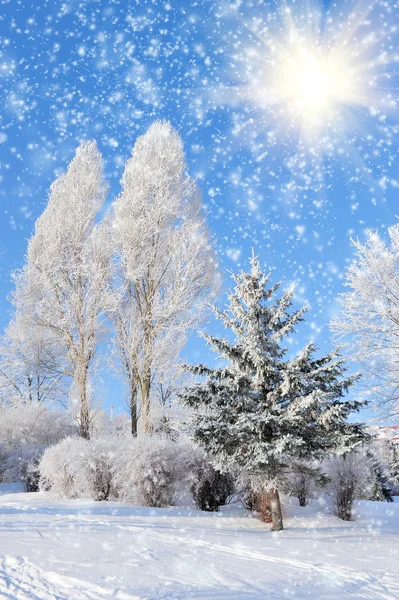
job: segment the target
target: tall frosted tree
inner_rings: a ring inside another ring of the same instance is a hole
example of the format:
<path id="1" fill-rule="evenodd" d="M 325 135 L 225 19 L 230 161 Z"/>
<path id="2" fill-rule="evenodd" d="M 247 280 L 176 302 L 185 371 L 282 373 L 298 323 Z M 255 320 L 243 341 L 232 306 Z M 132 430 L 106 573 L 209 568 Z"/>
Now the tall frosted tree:
<path id="1" fill-rule="evenodd" d="M 196 184 L 188 175 L 181 138 L 168 122 L 155 122 L 144 135 L 137 139 L 131 158 L 126 165 L 122 180 L 122 192 L 115 202 L 112 232 L 116 256 L 115 265 L 114 307 L 109 313 L 116 331 L 116 349 L 128 383 L 132 422 L 132 432 L 136 434 L 138 417 L 136 397 L 139 401 L 141 428 L 146 433 L 150 428 L 150 406 L 151 390 L 155 378 L 162 379 L 163 374 L 175 363 L 189 332 L 199 321 L 209 300 L 217 289 L 218 279 L 214 254 L 204 216 L 200 195 Z"/>
<path id="2" fill-rule="evenodd" d="M 293 461 L 323 458 L 330 451 L 349 451 L 363 439 L 361 425 L 347 422 L 347 417 L 362 406 L 360 401 L 343 399 L 357 377 L 345 377 L 345 366 L 336 352 L 317 359 L 315 346 L 310 342 L 295 358 L 290 359 L 283 343 L 285 337 L 294 334 L 296 325 L 302 320 L 306 309 L 292 310 L 293 287 L 276 298 L 279 284 L 268 287 L 269 277 L 263 273 L 257 259 L 252 258 L 250 273 L 242 272 L 233 277 L 236 284 L 234 292 L 229 295 L 228 310 L 221 311 L 215 308 L 215 315 L 233 335 L 234 341 L 209 335 L 203 336 L 225 365 L 213 369 L 202 365 L 188 367 L 190 371 L 202 379 L 183 391 L 182 400 L 195 409 L 191 427 L 194 438 L 204 449 L 215 457 L 217 468 L 224 470 L 240 470 L 251 482 L 254 489 L 268 493 L 273 522 L 273 530 L 283 529 L 279 490 L 280 482 L 285 471 Z"/>
<path id="3" fill-rule="evenodd" d="M 46 209 L 36 222 L 34 234 L 29 242 L 25 266 L 16 276 L 16 288 L 14 296 L 14 303 L 19 313 L 38 327 L 51 333 L 64 346 L 66 359 L 64 371 L 73 381 L 74 391 L 79 403 L 79 421 L 81 436 L 88 438 L 90 428 L 89 383 L 91 370 L 102 331 L 101 309 L 106 305 L 109 276 L 109 247 L 106 228 L 97 222 L 97 216 L 107 194 L 107 186 L 104 179 L 102 158 L 94 142 L 85 142 L 80 145 L 66 172 L 53 183 Z"/>
<path id="4" fill-rule="evenodd" d="M 368 230 L 364 244 L 357 240 L 351 240 L 356 252 L 355 259 L 347 271 L 345 284 L 348 290 L 340 295 L 341 313 L 332 321 L 331 325 L 336 340 L 344 346 L 352 359 L 358 362 L 365 373 L 363 384 L 364 391 L 375 400 L 375 406 L 384 417 L 397 421 L 399 414 L 399 369 L 398 365 L 399 345 L 399 224 L 388 229 L 389 239 L 385 241 L 376 231 Z"/>

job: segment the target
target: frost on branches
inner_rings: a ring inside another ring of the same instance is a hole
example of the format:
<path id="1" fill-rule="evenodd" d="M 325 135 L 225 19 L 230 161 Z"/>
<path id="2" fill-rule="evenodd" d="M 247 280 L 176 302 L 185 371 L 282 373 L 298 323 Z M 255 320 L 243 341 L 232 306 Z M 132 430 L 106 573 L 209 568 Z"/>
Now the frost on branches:
<path id="1" fill-rule="evenodd" d="M 106 304 L 109 274 L 109 258 L 104 225 L 97 223 L 97 217 L 105 199 L 108 188 L 104 178 L 102 158 L 94 142 L 81 143 L 67 171 L 54 182 L 46 209 L 36 222 L 35 232 L 29 242 L 26 265 L 22 271 L 16 275 L 16 289 L 12 300 L 17 312 L 35 326 L 52 335 L 65 350 L 66 362 L 64 374 L 72 379 L 78 393 L 80 430 L 83 437 L 88 437 L 90 428 L 89 391 L 90 374 L 103 327 L 100 313 Z"/>
<path id="2" fill-rule="evenodd" d="M 364 378 L 367 392 L 374 396 L 383 416 L 396 419 L 399 414 L 399 371 L 397 358 L 399 339 L 399 224 L 389 228 L 389 246 L 384 242 L 377 232 L 369 230 L 365 244 L 361 244 L 358 240 L 352 242 L 356 250 L 356 259 L 347 272 L 346 285 L 350 290 L 340 296 L 342 311 L 340 316 L 333 320 L 332 328 L 340 343 L 344 341 L 351 357 L 359 363 L 362 369 L 368 376 Z"/>
<path id="3" fill-rule="evenodd" d="M 34 325 L 30 320 L 16 313 L 8 325 L 0 341 L 0 400 L 3 405 L 12 405 L 20 403 L 33 404 L 50 404 L 63 398 L 66 393 L 63 374 L 63 366 L 65 359 L 63 348 L 52 333 Z"/>
<path id="4" fill-rule="evenodd" d="M 225 367 L 211 368 L 202 365 L 187 367 L 193 374 L 205 378 L 183 392 L 183 401 L 196 409 L 191 424 L 194 438 L 207 452 L 216 457 L 216 466 L 227 471 L 238 469 L 250 479 L 253 485 L 268 492 L 274 530 L 283 529 L 279 490 L 284 472 L 293 461 L 320 459 L 333 450 L 344 452 L 356 446 L 364 437 L 361 425 L 347 423 L 347 417 L 362 406 L 362 402 L 345 400 L 344 396 L 357 377 L 344 377 L 345 365 L 336 352 L 321 358 L 315 358 L 316 349 L 311 342 L 293 359 L 288 358 L 283 342 L 284 338 L 295 331 L 295 326 L 302 320 L 306 309 L 290 311 L 294 291 L 292 286 L 279 299 L 274 296 L 280 284 L 267 288 L 269 277 L 262 272 L 257 258 L 251 258 L 251 273 L 241 273 L 233 277 L 236 285 L 234 292 L 229 297 L 229 308 L 223 312 L 215 308 L 215 314 L 234 335 L 234 342 L 208 335 L 203 336 L 219 357 L 228 363 Z"/>
<path id="5" fill-rule="evenodd" d="M 114 281 L 114 303 L 109 315 L 113 322 L 116 335 L 116 349 L 129 389 L 133 434 L 137 432 L 136 393 L 141 403 L 141 429 L 147 433 L 151 430 L 149 413 L 151 392 L 155 377 L 159 381 L 176 364 L 178 355 L 186 340 L 188 331 L 198 324 L 205 307 L 218 290 L 218 278 L 215 258 L 204 216 L 200 194 L 195 182 L 188 175 L 181 138 L 168 122 L 155 122 L 144 135 L 137 139 L 131 159 L 127 162 L 122 180 L 122 192 L 115 202 L 112 234 L 116 255 Z"/>

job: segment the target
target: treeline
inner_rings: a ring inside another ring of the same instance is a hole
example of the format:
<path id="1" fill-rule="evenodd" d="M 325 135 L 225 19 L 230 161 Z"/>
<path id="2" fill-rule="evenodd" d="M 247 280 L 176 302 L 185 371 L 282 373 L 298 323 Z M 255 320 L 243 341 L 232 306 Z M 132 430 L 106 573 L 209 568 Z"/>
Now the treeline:
<path id="1" fill-rule="evenodd" d="M 150 431 L 150 402 L 153 389 L 168 378 L 176 363 L 189 331 L 200 322 L 209 301 L 218 293 L 217 265 L 197 185 L 188 174 L 181 139 L 169 123 L 156 122 L 136 143 L 122 176 L 122 190 L 108 211 L 105 206 L 108 188 L 104 175 L 102 158 L 94 141 L 81 144 L 67 170 L 52 184 L 47 206 L 35 224 L 35 232 L 29 242 L 25 265 L 15 276 L 15 290 L 12 296 L 14 314 L 2 341 L 0 365 L 1 397 L 2 403 L 27 402 L 47 402 L 65 399 L 67 395 L 77 404 L 80 435 L 90 438 L 91 405 L 93 398 L 92 377 L 101 360 L 108 359 L 123 377 L 129 400 L 132 433 L 136 435 L 139 418 L 142 431 Z M 99 346 L 106 337 L 112 337 L 112 346 L 107 357 L 99 356 Z"/>
<path id="2" fill-rule="evenodd" d="M 197 186 L 187 173 L 181 138 L 168 123 L 157 122 L 137 141 L 122 178 L 122 190 L 108 211 L 104 207 L 108 191 L 101 157 L 94 142 L 82 143 L 66 172 L 52 185 L 47 207 L 37 221 L 23 269 L 15 274 L 14 314 L 2 340 L 0 370 L 2 413 L 0 468 L 4 479 L 22 479 L 30 490 L 42 488 L 65 497 L 89 496 L 96 500 L 117 499 L 152 506 L 166 505 L 176 501 L 177 493 L 190 490 L 198 507 L 213 511 L 236 494 L 248 506 L 272 521 L 274 531 L 283 528 L 281 494 L 296 494 L 301 505 L 327 485 L 335 513 L 350 520 L 355 497 L 391 500 L 391 489 L 399 477 L 397 453 L 392 445 L 376 445 L 363 425 L 352 417 L 366 402 L 346 395 L 360 377 L 349 374 L 338 348 L 323 357 L 311 341 L 294 357 L 288 351 L 288 339 L 296 334 L 297 325 L 305 320 L 306 308 L 293 309 L 294 287 L 280 292 L 280 284 L 272 283 L 253 254 L 250 271 L 233 274 L 234 286 L 225 309 L 212 308 L 226 330 L 226 337 L 203 336 L 218 357 L 217 367 L 185 365 L 182 370 L 192 376 L 184 385 L 179 382 L 179 355 L 191 330 L 196 329 L 219 292 L 219 273 Z M 123 376 L 129 404 L 129 422 L 121 418 L 110 420 L 94 405 L 93 375 L 105 359 Z M 357 274 L 362 286 L 343 297 L 345 332 L 353 328 L 355 311 L 363 308 L 367 280 L 359 272 L 377 264 L 374 249 L 348 274 L 355 287 Z M 394 306 L 391 297 L 382 305 L 377 285 L 375 305 L 379 320 L 365 321 L 367 336 L 377 335 L 385 309 L 389 325 Z M 44 408 L 62 401 L 77 407 L 77 414 Z M 395 263 L 390 255 L 385 271 L 393 278 Z"/>

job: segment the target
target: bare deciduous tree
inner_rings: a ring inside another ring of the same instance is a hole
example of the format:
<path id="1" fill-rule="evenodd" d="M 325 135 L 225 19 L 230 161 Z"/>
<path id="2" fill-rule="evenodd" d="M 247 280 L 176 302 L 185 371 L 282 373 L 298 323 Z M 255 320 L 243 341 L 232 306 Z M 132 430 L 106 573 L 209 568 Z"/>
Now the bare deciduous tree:
<path id="1" fill-rule="evenodd" d="M 116 253 L 115 272 L 116 281 L 113 310 L 109 313 L 115 327 L 117 351 L 129 386 L 133 434 L 137 429 L 136 397 L 138 393 L 141 407 L 141 428 L 147 433 L 150 429 L 150 391 L 155 377 L 160 380 L 176 361 L 190 331 L 199 321 L 209 300 L 219 284 L 214 254 L 205 220 L 199 191 L 194 181 L 187 175 L 182 140 L 169 123 L 156 122 L 136 142 L 131 159 L 127 162 L 122 181 L 123 189 L 114 206 L 113 239 Z"/>
<path id="2" fill-rule="evenodd" d="M 376 401 L 376 406 L 384 416 L 396 418 L 399 414 L 399 228 L 398 224 L 389 229 L 389 244 L 385 243 L 377 232 L 368 230 L 365 244 L 357 240 L 352 242 L 356 250 L 356 258 L 348 270 L 345 284 L 350 290 L 339 297 L 342 308 L 341 315 L 335 318 L 331 324 L 335 339 L 347 349 L 349 356 L 359 363 L 365 375 L 361 382 L 365 389 Z"/>
<path id="3" fill-rule="evenodd" d="M 25 403 L 30 404 L 34 403 L 41 404 L 45 403 L 62 402 L 66 392 L 63 374 L 64 354 L 55 337 L 49 331 L 44 331 L 17 314 L 9 323 L 1 340 L 0 349 L 0 398 L 3 404 Z"/>
<path id="4" fill-rule="evenodd" d="M 104 179 L 102 158 L 94 142 L 81 143 L 66 173 L 59 177 L 52 186 L 47 207 L 37 221 L 34 234 L 29 243 L 26 264 L 22 271 L 16 274 L 16 289 L 13 300 L 17 310 L 31 320 L 36 326 L 52 333 L 65 348 L 66 356 L 65 374 L 72 378 L 79 395 L 79 418 L 81 435 L 88 438 L 90 416 L 88 390 L 89 379 L 102 329 L 101 310 L 106 304 L 109 276 L 109 246 L 106 242 L 107 232 L 103 224 L 96 224 L 96 217 L 107 195 L 107 186 Z"/>

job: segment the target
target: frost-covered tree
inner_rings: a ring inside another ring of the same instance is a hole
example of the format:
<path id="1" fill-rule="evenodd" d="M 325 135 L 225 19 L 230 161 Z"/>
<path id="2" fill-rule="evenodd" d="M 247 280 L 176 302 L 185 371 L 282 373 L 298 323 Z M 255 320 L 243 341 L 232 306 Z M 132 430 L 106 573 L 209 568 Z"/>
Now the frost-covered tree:
<path id="1" fill-rule="evenodd" d="M 17 313 L 10 322 L 5 331 L 0 343 L 0 401 L 5 404 L 26 403 L 47 404 L 63 400 L 65 396 L 64 373 L 64 355 L 63 350 L 52 333 L 41 329 Z"/>
<path id="2" fill-rule="evenodd" d="M 365 492 L 368 487 L 368 480 L 370 476 L 370 472 L 368 460 L 364 453 L 352 452 L 347 454 L 331 456 L 325 464 L 324 469 L 329 481 L 327 488 L 329 505 L 332 511 L 336 516 L 345 521 L 352 521 L 354 500 L 365 497 Z"/>
<path id="3" fill-rule="evenodd" d="M 297 497 L 301 507 L 307 506 L 310 499 L 315 497 L 320 491 L 323 486 L 327 484 L 327 479 L 323 474 L 320 466 L 318 462 L 313 463 L 308 461 L 296 461 L 290 464 L 285 478 L 284 489 L 291 495 Z"/>
<path id="4" fill-rule="evenodd" d="M 394 444 L 391 440 L 386 440 L 382 441 L 376 441 L 373 445 L 373 451 L 383 465 L 387 476 L 390 488 L 393 489 L 399 490 L 399 446 Z"/>
<path id="5" fill-rule="evenodd" d="M 369 464 L 370 475 L 369 482 L 369 490 L 366 499 L 377 501 L 382 501 L 393 502 L 392 491 L 389 482 L 389 475 L 388 470 L 375 452 L 373 452 L 373 447 L 370 447 L 366 454 Z"/>
<path id="6" fill-rule="evenodd" d="M 117 353 L 128 384 L 133 434 L 137 429 L 137 396 L 141 406 L 141 429 L 147 433 L 150 429 L 150 406 L 151 390 L 155 377 L 159 381 L 175 362 L 186 340 L 188 331 L 196 325 L 203 314 L 204 309 L 217 286 L 217 273 L 214 254 L 198 189 L 194 181 L 187 175 L 182 140 L 169 123 L 156 121 L 136 142 L 131 159 L 127 162 L 122 181 L 123 191 L 114 204 L 113 239 L 117 256 L 115 267 L 114 306 L 109 313 L 115 328 Z"/>
<path id="7" fill-rule="evenodd" d="M 396 489 L 399 483 L 399 461 L 398 450 L 389 438 L 383 439 L 374 438 L 368 446 L 367 451 L 370 460 L 369 461 L 372 467 L 372 475 L 369 482 L 374 486 L 374 491 L 370 489 L 370 499 L 388 499 L 392 495 L 392 491 Z"/>
<path id="8" fill-rule="evenodd" d="M 346 274 L 346 286 L 350 289 L 339 297 L 342 308 L 341 315 L 335 318 L 331 325 L 336 339 L 347 348 L 349 356 L 357 361 L 366 375 L 363 379 L 365 390 L 375 398 L 377 407 L 384 417 L 398 418 L 399 412 L 399 369 L 398 365 L 399 345 L 399 224 L 389 228 L 389 244 L 385 242 L 376 231 L 369 230 L 364 245 L 359 240 L 351 241 L 356 251 L 356 257 Z"/>
<path id="9" fill-rule="evenodd" d="M 355 446 L 363 435 L 361 425 L 347 423 L 348 414 L 360 407 L 362 403 L 344 399 L 345 393 L 357 377 L 344 377 L 345 369 L 343 362 L 335 352 L 317 359 L 315 346 L 311 342 L 294 358 L 290 359 L 282 341 L 286 336 L 294 333 L 295 327 L 302 319 L 306 308 L 291 310 L 294 289 L 290 287 L 279 299 L 274 296 L 280 284 L 267 288 L 269 277 L 262 272 L 257 258 L 251 258 L 251 273 L 242 272 L 234 277 L 236 285 L 234 292 L 229 295 L 229 307 L 226 311 L 215 310 L 216 316 L 235 337 L 234 341 L 207 335 L 205 339 L 226 365 L 215 368 L 203 366 L 188 367 L 194 374 L 204 378 L 182 393 L 182 400 L 197 410 L 190 424 L 195 440 L 216 459 L 216 466 L 227 471 L 241 470 L 256 490 L 267 492 L 275 531 L 283 528 L 279 491 L 284 472 L 293 461 L 319 459 L 333 449 L 347 450 Z"/>
<path id="10" fill-rule="evenodd" d="M 72 378 L 78 396 L 80 432 L 83 437 L 89 437 L 90 413 L 88 389 L 91 371 L 102 329 L 101 310 L 106 304 L 109 276 L 109 247 L 106 228 L 95 220 L 107 194 L 107 186 L 104 179 L 102 158 L 94 142 L 86 142 L 81 144 L 66 172 L 53 183 L 47 207 L 36 222 L 35 232 L 29 243 L 25 267 L 16 276 L 16 289 L 13 300 L 18 312 L 44 331 L 50 332 L 65 349 L 66 359 L 64 373 Z"/>
<path id="11" fill-rule="evenodd" d="M 47 409 L 43 406 L 34 403 L 30 405 L 23 405 L 17 404 L 13 406 L 0 408 L 0 442 L 7 447 L 12 449 L 27 445 L 41 445 L 48 446 L 53 444 L 65 437 L 76 433 L 76 428 L 72 422 L 70 414 L 66 411 L 52 410 Z"/>

